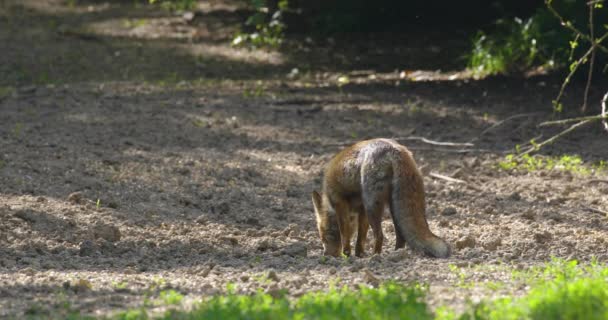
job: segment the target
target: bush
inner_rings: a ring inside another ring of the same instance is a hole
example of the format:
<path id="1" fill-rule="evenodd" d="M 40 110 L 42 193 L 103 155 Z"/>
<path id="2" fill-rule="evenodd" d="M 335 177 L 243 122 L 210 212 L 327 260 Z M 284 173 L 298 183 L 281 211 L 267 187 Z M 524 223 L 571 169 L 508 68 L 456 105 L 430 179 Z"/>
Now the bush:
<path id="1" fill-rule="evenodd" d="M 515 18 L 505 18 L 497 20 L 492 31 L 488 32 L 481 31 L 474 37 L 471 51 L 468 57 L 468 67 L 476 74 L 480 76 L 520 72 L 539 67 L 547 69 L 560 68 L 569 65 L 569 61 L 579 56 L 582 49 L 570 30 L 561 26 L 559 20 L 551 13 L 547 7 L 541 7 L 530 17 L 525 19 Z M 569 0 L 552 1 L 553 6 L 564 18 L 581 31 L 588 32 L 588 8 L 585 2 L 580 2 Z M 608 22 L 607 10 L 596 10 L 595 19 L 595 33 L 601 35 L 605 29 L 603 25 Z"/>

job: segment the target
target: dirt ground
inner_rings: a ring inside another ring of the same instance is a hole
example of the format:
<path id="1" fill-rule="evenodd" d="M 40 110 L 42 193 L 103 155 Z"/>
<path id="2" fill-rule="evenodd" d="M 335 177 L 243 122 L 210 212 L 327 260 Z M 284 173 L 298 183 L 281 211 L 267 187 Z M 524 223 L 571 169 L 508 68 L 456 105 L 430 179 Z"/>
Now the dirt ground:
<path id="1" fill-rule="evenodd" d="M 230 282 L 243 294 L 262 290 L 296 296 L 312 290 L 325 290 L 331 285 L 374 285 L 383 280 L 429 283 L 429 304 L 462 307 L 467 301 L 525 292 L 525 283 L 510 281 L 511 271 L 541 265 L 554 257 L 608 263 L 608 217 L 599 211 L 608 211 L 608 184 L 591 180 L 606 179 L 606 171 L 583 176 L 560 170 L 499 170 L 496 165 L 513 147 L 541 134 L 546 139 L 558 129 L 537 129 L 536 123 L 552 117 L 550 102 L 557 92 L 559 77 L 471 79 L 458 69 L 454 53 L 468 45 L 469 33 L 458 31 L 402 34 L 345 36 L 328 39 L 307 39 L 280 52 L 231 48 L 228 41 L 246 12 L 228 0 L 202 3 L 193 19 L 156 8 L 118 1 L 0 0 L 0 286 L 0 317 L 17 318 L 25 314 L 42 316 L 75 310 L 92 315 L 105 315 L 141 305 L 169 288 L 186 295 L 185 306 L 201 297 L 223 292 Z M 393 137 L 410 147 L 425 174 L 430 228 L 453 244 L 453 255 L 447 259 L 432 259 L 407 249 L 394 251 L 394 231 L 388 218 L 383 225 L 387 240 L 382 255 L 349 259 L 321 258 L 321 246 L 315 227 L 310 192 L 319 188 L 323 166 L 345 144 L 370 137 Z M 608 135 L 597 126 L 588 127 L 541 152 L 550 155 L 577 153 L 589 164 L 608 159 Z M 437 146 L 412 137 L 461 143 L 472 142 L 473 146 Z M 575 86 L 568 94 L 567 105 L 579 103 L 581 88 Z M 463 185 L 431 177 L 430 171 L 466 181 Z M 593 87 L 591 101 L 599 101 L 605 86 Z M 523 112 L 531 115 L 510 120 L 484 132 L 501 120 Z M 504 281 L 506 285 L 492 288 L 481 284 Z M 163 306 L 147 303 L 152 310 L 162 311 Z M 481 285 L 463 286 L 463 273 L 466 280 Z M 346 75 L 348 84 L 337 80 Z"/>

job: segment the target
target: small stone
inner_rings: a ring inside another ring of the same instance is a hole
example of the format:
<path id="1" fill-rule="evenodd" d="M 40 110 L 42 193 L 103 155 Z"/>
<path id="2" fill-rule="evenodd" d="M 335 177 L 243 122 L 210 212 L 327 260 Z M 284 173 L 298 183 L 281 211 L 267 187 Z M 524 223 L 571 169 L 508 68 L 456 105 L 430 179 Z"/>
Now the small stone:
<path id="1" fill-rule="evenodd" d="M 509 195 L 508 199 L 515 201 L 517 201 L 521 200 L 521 195 L 517 192 L 515 192 L 510 195 Z"/>
<path id="2" fill-rule="evenodd" d="M 535 213 L 531 210 L 526 210 L 522 215 L 522 217 L 528 220 L 534 220 L 535 218 Z"/>
<path id="3" fill-rule="evenodd" d="M 249 275 L 242 275 L 240 278 L 241 281 L 244 282 L 248 282 L 250 278 Z"/>
<path id="4" fill-rule="evenodd" d="M 203 267 L 199 272 L 199 275 L 203 277 L 207 277 L 213 268 L 210 266 L 205 266 L 207 267 Z"/>
<path id="5" fill-rule="evenodd" d="M 283 288 L 280 288 L 276 285 L 272 285 L 266 289 L 265 292 L 267 294 L 271 296 L 276 299 L 280 298 L 288 294 L 288 290 Z"/>
<path id="6" fill-rule="evenodd" d="M 494 251 L 502 244 L 502 240 L 500 238 L 496 238 L 496 239 L 483 243 L 482 246 L 485 249 L 490 251 Z"/>
<path id="7" fill-rule="evenodd" d="M 268 270 L 267 277 L 268 279 L 273 281 L 278 282 L 280 281 L 278 276 L 274 270 L 270 270 L 269 272 Z"/>
<path id="8" fill-rule="evenodd" d="M 86 241 L 81 242 L 79 246 L 79 255 L 82 256 L 90 256 L 98 252 L 98 250 L 97 246 L 93 241 L 89 240 L 84 240 Z"/>
<path id="9" fill-rule="evenodd" d="M 399 262 L 408 258 L 409 256 L 408 251 L 404 249 L 398 249 L 398 250 L 390 252 L 387 256 L 387 260 L 394 262 Z"/>
<path id="10" fill-rule="evenodd" d="M 373 286 L 373 287 L 377 287 L 379 285 L 380 281 L 370 270 L 366 268 L 367 269 L 363 269 L 364 276 L 363 277 L 364 281 L 369 284 Z"/>
<path id="11" fill-rule="evenodd" d="M 80 192 L 74 192 L 70 194 L 69 194 L 67 198 L 67 201 L 73 204 L 81 204 L 84 198 L 83 194 Z"/>
<path id="12" fill-rule="evenodd" d="M 547 231 L 546 231 L 542 233 L 535 233 L 534 236 L 534 240 L 538 243 L 543 244 L 548 242 L 552 239 L 552 235 Z"/>
<path id="13" fill-rule="evenodd" d="M 223 202 L 212 207 L 212 212 L 216 214 L 220 214 L 224 215 L 229 213 L 230 211 L 230 206 L 228 202 Z"/>
<path id="14" fill-rule="evenodd" d="M 74 292 L 76 293 L 80 293 L 88 291 L 92 289 L 92 285 L 91 282 L 85 279 L 80 279 L 73 283 L 71 287 Z"/>
<path id="15" fill-rule="evenodd" d="M 93 233 L 95 238 L 101 238 L 106 240 L 110 242 L 116 242 L 120 240 L 121 238 L 121 234 L 119 228 L 115 226 L 102 223 L 97 223 L 93 228 Z"/>
<path id="16" fill-rule="evenodd" d="M 236 237 L 228 236 L 222 236 L 224 237 L 220 237 L 220 240 L 233 246 L 238 244 L 238 239 Z"/>
<path id="17" fill-rule="evenodd" d="M 470 158 L 465 160 L 465 163 L 467 167 L 471 168 L 475 168 L 479 166 L 480 164 L 480 162 L 478 158 L 474 157 L 475 158 Z"/>
<path id="18" fill-rule="evenodd" d="M 298 243 L 293 243 L 288 245 L 283 251 L 284 254 L 294 257 L 306 257 L 307 255 L 307 247 L 304 243 L 296 242 Z"/>
<path id="19" fill-rule="evenodd" d="M 441 215 L 444 216 L 449 216 L 457 214 L 457 210 L 453 207 L 448 207 L 443 210 L 442 209 Z"/>
<path id="20" fill-rule="evenodd" d="M 34 210 L 25 209 L 24 210 L 20 210 L 14 213 L 14 216 L 27 222 L 34 223 L 35 223 L 39 220 L 40 216 L 33 211 Z"/>
<path id="21" fill-rule="evenodd" d="M 277 248 L 276 244 L 267 239 L 262 239 L 257 243 L 256 248 L 257 251 L 263 251 L 261 252 L 268 251 L 273 251 L 277 249 Z"/>
<path id="22" fill-rule="evenodd" d="M 456 241 L 455 245 L 458 250 L 460 250 L 466 248 L 472 248 L 475 246 L 476 242 L 475 238 L 471 235 L 470 235 L 463 237 Z"/>
<path id="23" fill-rule="evenodd" d="M 371 262 L 369 263 L 379 263 L 383 260 L 382 259 L 380 254 L 374 254 L 374 255 L 370 257 L 369 261 Z"/>

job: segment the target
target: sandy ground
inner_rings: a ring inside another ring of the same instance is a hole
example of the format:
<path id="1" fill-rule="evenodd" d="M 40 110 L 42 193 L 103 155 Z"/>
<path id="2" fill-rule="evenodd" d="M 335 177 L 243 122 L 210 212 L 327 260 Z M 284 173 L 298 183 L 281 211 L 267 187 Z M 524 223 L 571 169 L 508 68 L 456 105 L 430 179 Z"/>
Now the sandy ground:
<path id="1" fill-rule="evenodd" d="M 329 49 L 314 46 L 306 63 L 296 54 L 231 48 L 218 34 L 232 29 L 214 21 L 241 14 L 228 3 L 214 2 L 202 7 L 203 21 L 195 24 L 161 10 L 94 1 L 71 7 L 60 1 L 8 1 L 0 4 L 0 52 L 0 69 L 6 76 L 0 84 L 0 317 L 56 314 L 70 310 L 103 315 L 142 305 L 146 299 L 155 299 L 161 290 L 173 289 L 187 296 L 185 305 L 201 297 L 223 292 L 233 282 L 238 292 L 249 293 L 261 289 L 274 294 L 285 290 L 290 297 L 336 285 L 373 285 L 390 279 L 405 283 L 429 283 L 431 305 L 463 306 L 467 301 L 525 292 L 525 283 L 511 281 L 511 271 L 541 265 L 554 257 L 608 263 L 607 233 L 608 183 L 591 181 L 606 178 L 605 172 L 580 175 L 558 170 L 499 170 L 496 165 L 512 147 L 538 135 L 551 136 L 555 129 L 538 130 L 536 123 L 552 114 L 550 104 L 559 82 L 551 78 L 467 80 L 456 71 L 420 71 L 409 78 L 368 62 L 378 60 L 378 53 L 362 54 L 361 65 L 340 65 L 340 53 L 320 61 Z M 430 228 L 453 244 L 452 258 L 432 259 L 406 249 L 394 251 L 394 230 L 389 219 L 383 223 L 386 239 L 383 255 L 347 259 L 322 257 L 309 192 L 320 187 L 323 165 L 345 144 L 369 137 L 393 137 L 410 147 L 424 172 Z M 608 158 L 607 137 L 599 128 L 590 127 L 543 151 L 548 154 L 578 153 L 589 164 Z M 442 49 L 413 40 L 385 55 L 444 54 Z M 472 147 L 437 146 L 410 139 L 414 136 L 449 142 L 474 142 Z M 512 115 L 532 112 L 536 114 L 511 120 L 484 133 L 487 128 Z M 463 185 L 431 177 L 431 171 L 466 181 Z M 349 84 L 338 86 L 338 76 L 349 74 Z M 307 71 L 299 75 L 289 74 L 294 67 Z M 599 101 L 600 89 L 593 88 L 593 98 Z M 506 282 L 498 287 L 483 283 Z M 465 286 L 462 279 L 479 285 Z"/>

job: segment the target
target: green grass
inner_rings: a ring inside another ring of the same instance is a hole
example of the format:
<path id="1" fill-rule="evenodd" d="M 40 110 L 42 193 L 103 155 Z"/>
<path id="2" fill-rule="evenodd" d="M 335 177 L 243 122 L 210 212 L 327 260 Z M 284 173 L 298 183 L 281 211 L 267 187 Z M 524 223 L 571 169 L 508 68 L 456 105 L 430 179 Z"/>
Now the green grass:
<path id="1" fill-rule="evenodd" d="M 531 274 L 536 274 L 541 277 L 534 277 L 534 286 L 527 295 L 521 298 L 508 297 L 489 302 L 484 302 L 470 306 L 469 310 L 457 319 L 590 319 L 608 319 L 608 268 L 595 263 L 582 267 L 575 261 L 566 262 L 555 260 L 543 270 L 533 270 Z"/>
<path id="2" fill-rule="evenodd" d="M 605 171 L 608 167 L 608 163 L 602 160 L 595 164 L 589 165 L 584 163 L 580 156 L 576 155 L 563 155 L 559 157 L 552 157 L 536 155 L 532 156 L 527 154 L 522 156 L 521 158 L 517 158 L 515 154 L 510 154 L 504 157 L 506 158 L 498 163 L 498 168 L 505 170 L 520 169 L 532 172 L 532 171 L 545 170 L 557 170 L 566 171 L 577 174 L 588 175 L 594 172 L 598 172 Z"/>
<path id="3" fill-rule="evenodd" d="M 271 295 L 260 291 L 251 295 L 236 294 L 235 285 L 228 285 L 227 294 L 210 297 L 197 303 L 190 309 L 184 310 L 181 306 L 183 295 L 174 290 L 160 291 L 156 303 L 116 314 L 108 319 L 134 320 L 147 319 L 309 319 L 423 319 L 453 320 L 486 319 L 490 320 L 531 319 L 608 319 L 608 266 L 595 261 L 582 265 L 577 262 L 555 259 L 543 266 L 516 271 L 508 265 L 491 266 L 512 272 L 512 287 L 529 286 L 528 292 L 520 297 L 509 296 L 495 300 L 469 304 L 462 313 L 457 313 L 448 306 L 440 306 L 433 312 L 425 302 L 429 291 L 427 286 L 418 284 L 404 285 L 393 282 L 384 283 L 377 288 L 362 286 L 355 288 L 329 286 L 329 290 L 325 292 L 312 292 L 297 298 L 288 298 L 285 294 Z M 60 315 L 66 319 L 96 319 L 82 316 L 67 307 Z M 29 311 L 28 316 L 54 315 L 34 303 Z M 168 308 L 163 314 L 152 314 L 147 307 L 160 305 Z M 460 275 L 460 282 L 467 282 L 465 271 L 455 266 L 450 270 Z M 485 267 L 481 266 L 476 272 L 483 271 Z M 481 284 L 473 283 L 472 288 Z"/>

